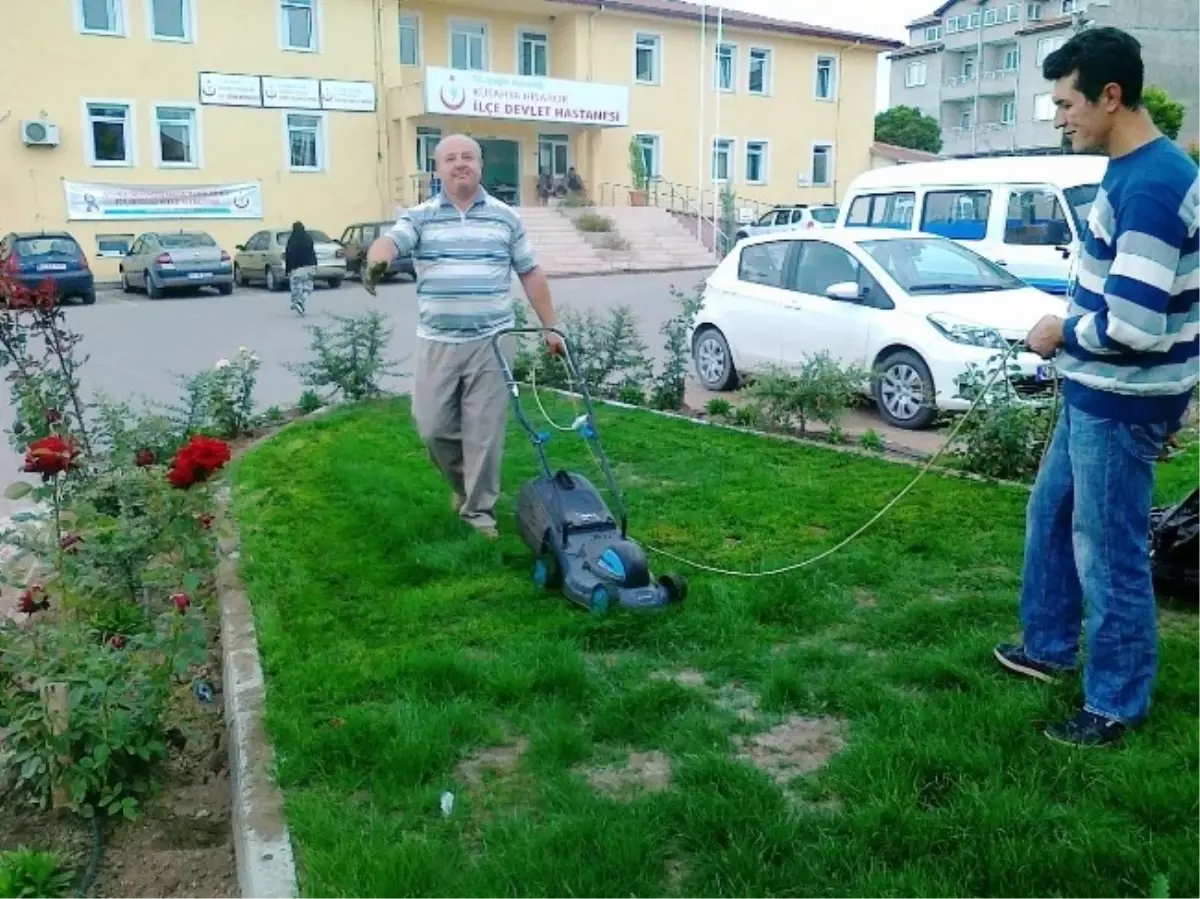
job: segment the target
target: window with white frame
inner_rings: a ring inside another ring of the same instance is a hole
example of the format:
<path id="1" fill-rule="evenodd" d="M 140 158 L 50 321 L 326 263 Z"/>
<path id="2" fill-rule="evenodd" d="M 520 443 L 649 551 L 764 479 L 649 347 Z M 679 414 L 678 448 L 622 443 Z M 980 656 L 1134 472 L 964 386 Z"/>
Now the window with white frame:
<path id="1" fill-rule="evenodd" d="M 1019 3 L 1015 3 L 1006 5 L 1006 14 L 1005 18 L 1007 22 L 1015 22 L 1020 20 L 1021 7 Z"/>
<path id="2" fill-rule="evenodd" d="M 1051 93 L 1041 93 L 1034 96 L 1034 118 L 1038 121 L 1049 121 L 1054 119 L 1055 115 L 1055 109 Z"/>
<path id="3" fill-rule="evenodd" d="M 442 138 L 441 129 L 424 126 L 419 126 L 417 130 L 417 149 L 418 171 L 430 173 L 436 172 L 436 147 Z"/>
<path id="4" fill-rule="evenodd" d="M 79 29 L 84 33 L 102 35 L 124 35 L 125 31 L 124 13 L 126 0 L 75 0 Z"/>
<path id="5" fill-rule="evenodd" d="M 195 108 L 184 106 L 157 106 L 155 110 L 157 158 L 158 164 L 163 167 L 197 167 L 199 157 L 197 115 Z"/>
<path id="6" fill-rule="evenodd" d="M 768 180 L 769 163 L 768 154 L 768 144 L 764 141 L 747 141 L 746 146 L 746 153 L 744 179 L 748 184 L 766 184 Z"/>
<path id="7" fill-rule="evenodd" d="M 731 139 L 718 138 L 714 140 L 712 148 L 712 180 L 728 182 L 733 180 L 733 152 L 734 144 Z"/>
<path id="8" fill-rule="evenodd" d="M 1002 67 L 1004 71 L 1015 71 L 1019 66 L 1019 48 L 1015 45 L 1005 49 Z"/>
<path id="9" fill-rule="evenodd" d="M 975 12 L 970 14 L 969 21 L 969 29 L 979 29 L 981 22 L 981 12 Z"/>
<path id="10" fill-rule="evenodd" d="M 813 186 L 829 186 L 832 182 L 833 145 L 828 144 L 815 144 L 812 149 L 812 157 L 811 180 Z"/>
<path id="11" fill-rule="evenodd" d="M 968 131 L 972 129 L 972 110 L 968 108 L 960 111 L 959 115 L 958 126 L 961 130 Z"/>
<path id="12" fill-rule="evenodd" d="M 961 67 L 960 72 L 963 79 L 969 81 L 975 77 L 976 69 L 976 57 L 972 54 L 963 54 L 961 61 Z"/>
<path id="13" fill-rule="evenodd" d="M 714 76 L 716 89 L 724 91 L 733 91 L 735 82 L 736 56 L 736 48 L 733 44 L 721 43 L 715 47 L 715 59 Z"/>
<path id="14" fill-rule="evenodd" d="M 1011 125 L 1015 124 L 1016 118 L 1016 104 L 1015 100 L 1007 100 L 1002 104 L 1000 122 L 1005 125 Z"/>
<path id="15" fill-rule="evenodd" d="M 127 254 L 134 240 L 134 234 L 110 234 L 96 234 L 96 255 L 101 258 L 121 258 Z"/>
<path id="16" fill-rule="evenodd" d="M 522 29 L 519 33 L 519 74 L 527 76 L 548 77 L 549 73 L 548 48 L 549 39 L 547 34 L 543 32 Z"/>
<path id="17" fill-rule="evenodd" d="M 1081 11 L 1083 4 L 1080 0 L 1061 0 L 1061 15 L 1069 15 L 1074 13 L 1077 11 Z"/>
<path id="18" fill-rule="evenodd" d="M 818 56 L 816 63 L 816 83 L 815 94 L 817 99 L 829 100 L 834 98 L 836 90 L 836 57 Z"/>
<path id="19" fill-rule="evenodd" d="M 1043 17 L 1043 5 L 1039 2 L 1032 3 L 1028 3 L 1026 9 L 1026 16 L 1029 21 L 1040 21 Z"/>
<path id="20" fill-rule="evenodd" d="M 925 32 L 925 42 L 935 42 L 941 39 L 941 27 L 936 25 L 926 27 Z"/>
<path id="21" fill-rule="evenodd" d="M 906 87 L 914 87 L 926 85 L 927 75 L 927 62 L 910 62 L 906 69 Z"/>
<path id="22" fill-rule="evenodd" d="M 660 80 L 660 67 L 661 37 L 656 34 L 638 33 L 635 38 L 635 79 L 638 84 L 658 84 Z"/>
<path id="23" fill-rule="evenodd" d="M 958 33 L 959 29 L 958 25 L 958 21 L 956 17 L 949 17 L 946 22 L 946 27 L 945 29 L 947 34 L 953 34 Z"/>
<path id="24" fill-rule="evenodd" d="M 420 62 L 420 20 L 416 15 L 402 14 L 399 18 L 399 63 L 404 66 L 418 66 Z"/>
<path id="25" fill-rule="evenodd" d="M 314 172 L 323 170 L 325 165 L 323 139 L 323 119 L 317 115 L 294 113 L 287 113 L 286 123 L 289 153 L 289 167 L 294 171 Z"/>
<path id="26" fill-rule="evenodd" d="M 279 0 L 282 38 L 282 47 L 287 50 L 312 52 L 317 50 L 316 27 L 316 0 Z"/>
<path id="27" fill-rule="evenodd" d="M 1061 47 L 1065 44 L 1066 39 L 1062 37 L 1054 38 L 1043 38 L 1038 41 L 1036 62 L 1038 66 L 1041 66 L 1048 55 Z"/>
<path id="28" fill-rule="evenodd" d="M 486 70 L 487 66 L 486 54 L 487 26 L 481 23 L 467 22 L 456 22 L 451 24 L 451 68 L 462 70 Z"/>
<path id="29" fill-rule="evenodd" d="M 132 110 L 127 103 L 90 102 L 86 105 L 88 124 L 87 147 L 89 164 L 96 166 L 132 166 L 133 162 Z"/>
<path id="30" fill-rule="evenodd" d="M 661 141 L 657 134 L 636 134 L 636 143 L 644 164 L 646 175 L 651 178 L 661 177 Z"/>
<path id="31" fill-rule="evenodd" d="M 748 91 L 752 94 L 763 95 L 770 93 L 771 87 L 770 71 L 771 51 L 763 48 L 750 48 L 749 55 Z"/>
<path id="32" fill-rule="evenodd" d="M 150 19 L 151 33 L 155 39 L 187 42 L 192 40 L 191 31 L 191 4 L 194 0 L 150 0 Z"/>
<path id="33" fill-rule="evenodd" d="M 983 24 L 986 26 L 993 26 L 999 23 L 999 11 L 995 8 L 989 8 L 984 12 Z"/>

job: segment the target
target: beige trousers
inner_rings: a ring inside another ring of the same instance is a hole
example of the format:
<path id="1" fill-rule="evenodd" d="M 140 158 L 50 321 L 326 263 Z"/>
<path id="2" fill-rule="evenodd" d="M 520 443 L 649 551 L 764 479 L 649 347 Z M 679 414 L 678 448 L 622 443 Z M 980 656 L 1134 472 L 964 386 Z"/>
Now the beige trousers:
<path id="1" fill-rule="evenodd" d="M 446 343 L 417 338 L 414 356 L 413 412 L 417 429 L 431 458 L 451 486 L 459 503 L 461 517 L 476 528 L 496 528 L 494 509 L 499 494 L 508 400 L 505 379 L 489 339 L 458 343 Z M 499 342 L 506 359 L 511 359 L 505 337 Z"/>

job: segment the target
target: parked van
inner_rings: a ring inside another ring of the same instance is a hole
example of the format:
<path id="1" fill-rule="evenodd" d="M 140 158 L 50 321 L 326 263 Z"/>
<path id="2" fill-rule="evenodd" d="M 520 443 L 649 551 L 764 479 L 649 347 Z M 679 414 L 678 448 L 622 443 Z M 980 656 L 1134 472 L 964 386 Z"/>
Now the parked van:
<path id="1" fill-rule="evenodd" d="M 1093 155 L 1066 155 L 959 159 L 902 165 L 865 171 L 852 182 L 841 204 L 838 227 L 880 227 L 937 234 L 954 240 L 1002 266 L 1032 286 L 1051 294 L 1066 295 L 1089 213 L 1107 166 L 1107 158 Z"/>

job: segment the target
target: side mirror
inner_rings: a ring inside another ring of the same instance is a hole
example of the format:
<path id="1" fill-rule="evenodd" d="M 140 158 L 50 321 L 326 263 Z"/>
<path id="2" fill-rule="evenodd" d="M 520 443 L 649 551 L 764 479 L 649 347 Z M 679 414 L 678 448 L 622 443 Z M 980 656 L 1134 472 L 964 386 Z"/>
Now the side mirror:
<path id="1" fill-rule="evenodd" d="M 247 247 L 243 244 L 239 244 L 234 247 L 238 251 L 245 251 Z"/>
<path id="2" fill-rule="evenodd" d="M 825 294 L 827 298 L 839 301 L 852 302 L 857 302 L 861 300 L 865 294 L 857 282 L 839 282 L 828 287 Z"/>

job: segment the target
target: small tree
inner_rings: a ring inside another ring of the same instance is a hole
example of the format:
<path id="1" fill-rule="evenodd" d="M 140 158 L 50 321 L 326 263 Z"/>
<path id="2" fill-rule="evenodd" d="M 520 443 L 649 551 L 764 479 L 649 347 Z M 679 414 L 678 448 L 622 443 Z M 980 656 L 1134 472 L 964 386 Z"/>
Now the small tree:
<path id="1" fill-rule="evenodd" d="M 937 119 L 923 114 L 918 108 L 906 106 L 895 106 L 876 115 L 874 136 L 877 141 L 911 149 L 933 153 L 940 152 L 942 145 L 940 124 Z"/>
<path id="2" fill-rule="evenodd" d="M 636 190 L 642 191 L 646 190 L 648 183 L 648 174 L 644 154 L 635 136 L 629 143 L 631 186 Z"/>
<path id="3" fill-rule="evenodd" d="M 1164 135 L 1172 140 L 1176 140 L 1182 127 L 1185 114 L 1184 105 L 1170 96 L 1165 89 L 1157 86 L 1147 86 L 1143 92 L 1143 104 L 1154 123 Z"/>

